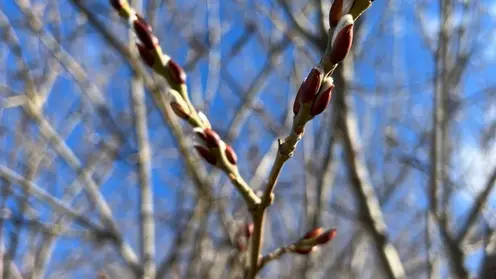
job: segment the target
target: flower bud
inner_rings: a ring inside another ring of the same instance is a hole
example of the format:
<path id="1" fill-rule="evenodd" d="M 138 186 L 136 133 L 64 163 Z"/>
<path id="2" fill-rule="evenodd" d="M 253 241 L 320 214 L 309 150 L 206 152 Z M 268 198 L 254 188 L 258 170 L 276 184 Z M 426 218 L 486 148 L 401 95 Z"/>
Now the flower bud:
<path id="1" fill-rule="evenodd" d="M 187 104 L 182 97 L 177 91 L 171 89 L 169 91 L 171 98 L 170 105 L 175 114 L 179 117 L 186 120 L 190 118 L 190 110 Z"/>
<path id="2" fill-rule="evenodd" d="M 293 111 L 295 115 L 297 115 L 300 109 L 301 105 L 301 87 L 300 87 L 295 98 L 294 104 L 293 107 Z"/>
<path id="3" fill-rule="evenodd" d="M 194 147 L 202 158 L 206 160 L 209 163 L 213 165 L 216 165 L 217 161 L 215 154 L 213 154 L 211 150 L 203 146 L 199 145 L 195 145 Z"/>
<path id="4" fill-rule="evenodd" d="M 133 24 L 134 29 L 137 36 L 143 44 L 147 49 L 154 49 L 158 44 L 158 40 L 153 34 L 151 30 L 151 28 L 141 17 L 139 18 L 137 17 Z"/>
<path id="5" fill-rule="evenodd" d="M 331 229 L 319 235 L 316 239 L 316 241 L 318 245 L 322 245 L 327 243 L 333 239 L 335 238 L 336 234 L 337 234 L 336 229 Z"/>
<path id="6" fill-rule="evenodd" d="M 218 148 L 220 145 L 221 140 L 219 136 L 216 132 L 209 128 L 205 128 L 204 131 L 205 140 L 208 148 Z"/>
<path id="7" fill-rule="evenodd" d="M 299 254 L 303 255 L 307 255 L 316 250 L 318 249 L 314 246 L 315 247 L 299 247 L 294 249 L 293 252 Z"/>
<path id="8" fill-rule="evenodd" d="M 138 21 L 145 26 L 146 26 L 146 29 L 150 32 L 152 32 L 152 28 L 146 21 L 142 16 L 136 13 L 135 15 L 136 17 L 136 21 Z"/>
<path id="9" fill-rule="evenodd" d="M 342 15 L 343 9 L 343 0 L 334 0 L 334 1 L 331 7 L 329 17 L 329 23 L 331 27 L 336 27 Z"/>
<path id="10" fill-rule="evenodd" d="M 228 160 L 231 164 L 236 165 L 237 161 L 237 156 L 235 152 L 232 147 L 226 144 L 225 154 Z"/>
<path id="11" fill-rule="evenodd" d="M 124 0 L 110 0 L 110 3 L 114 9 L 118 11 L 122 9 L 123 8 L 123 4 L 122 1 Z"/>
<path id="12" fill-rule="evenodd" d="M 342 61 L 347 55 L 350 51 L 353 39 L 353 26 L 354 22 L 351 15 L 347 14 L 347 15 L 343 16 L 339 22 L 337 26 L 331 42 L 331 52 L 329 56 L 329 60 L 332 64 L 336 64 Z"/>
<path id="13" fill-rule="evenodd" d="M 179 117 L 186 120 L 189 119 L 190 116 L 189 115 L 183 107 L 178 103 L 174 101 L 172 101 L 171 100 L 170 105 L 175 114 Z"/>
<path id="14" fill-rule="evenodd" d="M 153 54 L 140 43 L 136 43 L 137 48 L 140 56 L 143 61 L 147 65 L 152 68 L 154 68 L 153 67 L 155 60 Z"/>
<path id="15" fill-rule="evenodd" d="M 322 77 L 323 75 L 323 71 L 319 68 L 321 67 L 314 67 L 300 87 L 301 92 L 300 99 L 301 97 L 301 102 L 306 103 L 310 103 L 314 98 L 321 84 Z"/>
<path id="16" fill-rule="evenodd" d="M 319 227 L 318 228 L 314 228 L 314 229 L 309 231 L 304 235 L 303 239 L 311 239 L 316 237 L 320 235 L 323 231 L 323 229 Z"/>
<path id="17" fill-rule="evenodd" d="M 184 84 L 186 80 L 186 75 L 183 69 L 176 63 L 172 60 L 169 60 L 168 64 L 167 62 L 167 67 L 173 80 L 176 84 Z"/>
<path id="18" fill-rule="evenodd" d="M 311 114 L 314 116 L 319 114 L 323 112 L 328 105 L 329 104 L 334 86 L 332 77 L 327 77 L 324 82 L 320 89 L 318 94 L 311 108 Z"/>

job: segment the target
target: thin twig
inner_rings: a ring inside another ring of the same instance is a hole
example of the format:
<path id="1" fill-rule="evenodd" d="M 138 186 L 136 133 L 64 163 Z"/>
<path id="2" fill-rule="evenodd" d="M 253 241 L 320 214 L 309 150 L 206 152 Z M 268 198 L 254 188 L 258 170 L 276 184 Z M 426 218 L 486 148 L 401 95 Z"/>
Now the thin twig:
<path id="1" fill-rule="evenodd" d="M 10 182 L 14 185 L 20 185 L 31 195 L 37 199 L 49 205 L 54 209 L 58 211 L 62 212 L 70 216 L 82 224 L 96 231 L 100 230 L 99 226 L 96 225 L 86 217 L 83 214 L 73 211 L 70 206 L 65 204 L 61 201 L 55 198 L 37 185 L 30 181 L 24 178 L 10 169 L 0 164 L 0 176 Z"/>
<path id="2" fill-rule="evenodd" d="M 480 214 L 486 203 L 492 191 L 494 190 L 496 182 L 496 167 L 492 172 L 490 177 L 488 179 L 482 190 L 477 197 L 474 202 L 474 204 L 467 216 L 466 220 L 462 226 L 458 235 L 455 240 L 462 246 L 465 241 L 470 230 Z"/>

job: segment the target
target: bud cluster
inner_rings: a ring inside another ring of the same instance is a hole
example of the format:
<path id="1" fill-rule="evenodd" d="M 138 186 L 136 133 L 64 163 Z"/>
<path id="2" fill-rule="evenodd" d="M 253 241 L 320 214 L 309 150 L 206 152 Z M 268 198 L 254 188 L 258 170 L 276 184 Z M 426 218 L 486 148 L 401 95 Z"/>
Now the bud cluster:
<path id="1" fill-rule="evenodd" d="M 126 0 L 110 0 L 111 4 L 121 17 L 128 20 L 136 35 L 139 40 L 136 44 L 139 54 L 143 62 L 159 74 L 166 78 L 171 88 L 170 92 L 171 96 L 169 104 L 173 112 L 179 117 L 189 122 L 193 127 L 197 138 L 197 142 L 194 146 L 201 157 L 211 164 L 222 168 L 232 174 L 237 172 L 237 156 L 232 147 L 223 142 L 215 131 L 213 131 L 210 123 L 207 117 L 201 112 L 197 112 L 189 100 L 186 85 L 186 75 L 183 69 L 167 55 L 162 52 L 158 39 L 153 32 L 152 28 L 129 4 Z"/>
<path id="2" fill-rule="evenodd" d="M 300 109 L 303 105 L 310 105 L 310 115 L 313 117 L 323 112 L 329 103 L 330 102 L 332 90 L 334 86 L 332 77 L 328 76 L 324 77 L 324 72 L 319 66 L 315 66 L 312 70 L 308 76 L 303 82 L 298 91 L 296 97 L 293 107 L 293 111 L 296 116 L 299 113 Z"/>
<path id="3" fill-rule="evenodd" d="M 320 227 L 312 230 L 306 233 L 299 241 L 294 244 L 294 248 L 292 251 L 295 253 L 305 255 L 317 250 L 319 245 L 320 246 L 324 245 L 331 241 L 335 238 L 337 232 L 336 229 L 332 229 L 325 231 Z"/>
<path id="4" fill-rule="evenodd" d="M 234 167 L 237 163 L 237 156 L 233 148 L 224 142 L 215 131 L 210 128 L 200 128 L 198 127 L 193 129 L 197 137 L 197 142 L 194 146 L 197 151 L 202 158 L 206 160 L 210 164 L 218 166 L 222 166 L 222 164 L 229 164 Z"/>
<path id="5" fill-rule="evenodd" d="M 173 100 L 170 105 L 175 113 L 181 118 L 188 120 L 193 112 L 192 107 L 188 105 L 189 101 L 185 91 L 186 74 L 182 68 L 173 60 L 167 55 L 162 52 L 158 38 L 154 35 L 152 27 L 132 8 L 126 0 L 110 0 L 111 4 L 121 17 L 127 19 L 132 27 L 136 35 L 139 40 L 136 44 L 138 52 L 143 62 L 159 74 L 165 77 L 170 84 L 171 88 L 179 92 L 179 96 L 173 96 Z M 182 101 L 178 100 L 182 97 Z"/>
<path id="6" fill-rule="evenodd" d="M 337 64 L 344 60 L 350 51 L 353 40 L 353 28 L 355 20 L 359 17 L 364 10 L 369 7 L 372 1 L 366 0 L 334 0 L 331 6 L 329 14 L 329 25 L 330 25 L 328 46 L 321 63 L 313 68 L 298 90 L 293 107 L 293 111 L 296 117 L 306 104 L 309 108 L 300 119 L 300 122 L 295 125 L 295 132 L 300 135 L 303 131 L 305 122 L 323 112 L 330 102 L 332 92 L 334 85 L 331 75 Z"/>

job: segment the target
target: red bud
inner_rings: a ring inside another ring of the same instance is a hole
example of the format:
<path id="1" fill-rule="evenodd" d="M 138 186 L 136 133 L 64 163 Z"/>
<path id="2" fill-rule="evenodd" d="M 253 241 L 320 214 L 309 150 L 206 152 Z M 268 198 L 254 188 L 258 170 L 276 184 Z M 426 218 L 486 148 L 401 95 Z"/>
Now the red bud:
<path id="1" fill-rule="evenodd" d="M 311 110 L 311 114 L 315 116 L 323 112 L 328 105 L 330 101 L 332 93 L 332 89 L 334 88 L 334 84 L 331 84 L 330 87 L 323 89 L 323 91 L 319 93 L 315 101 L 312 105 Z"/>
<path id="2" fill-rule="evenodd" d="M 189 119 L 190 116 L 189 115 L 183 108 L 179 103 L 172 101 L 171 101 L 170 105 L 175 114 L 179 117 L 186 120 Z"/>
<path id="3" fill-rule="evenodd" d="M 135 15 L 137 19 L 137 21 L 138 21 L 144 25 L 145 25 L 147 30 L 150 32 L 152 32 L 152 27 L 147 23 L 145 19 L 138 14 L 136 13 Z"/>
<path id="4" fill-rule="evenodd" d="M 153 35 L 151 31 L 151 27 L 142 19 L 138 18 L 139 19 L 135 20 L 133 24 L 136 35 L 147 49 L 154 49 L 158 43 L 158 39 Z"/>
<path id="5" fill-rule="evenodd" d="M 334 1 L 331 7 L 329 17 L 329 23 L 331 27 L 335 27 L 338 23 L 342 15 L 343 7 L 343 0 L 334 0 Z"/>
<path id="6" fill-rule="evenodd" d="M 184 70 L 176 63 L 172 60 L 169 60 L 168 64 L 167 65 L 170 72 L 171 76 L 175 83 L 180 84 L 184 84 L 186 79 L 186 76 Z"/>
<path id="7" fill-rule="evenodd" d="M 195 148 L 201 157 L 202 157 L 209 163 L 213 165 L 216 165 L 217 159 L 215 155 L 211 152 L 211 150 L 203 146 L 199 145 L 194 145 Z"/>
<path id="8" fill-rule="evenodd" d="M 300 89 L 299 89 L 295 98 L 294 104 L 293 107 L 293 111 L 295 115 L 297 115 L 300 109 L 301 103 L 301 86 Z"/>
<path id="9" fill-rule="evenodd" d="M 319 235 L 316 239 L 316 241 L 318 245 L 322 245 L 327 243 L 333 239 L 335 238 L 336 234 L 337 234 L 336 229 L 331 229 Z"/>
<path id="10" fill-rule="evenodd" d="M 217 148 L 220 146 L 220 142 L 221 140 L 219 136 L 216 132 L 211 129 L 207 128 L 205 128 L 204 131 L 205 141 L 208 147 L 211 148 Z"/>
<path id="11" fill-rule="evenodd" d="M 110 0 L 110 3 L 114 8 L 115 9 L 118 11 L 122 9 L 122 5 L 121 0 Z"/>
<path id="12" fill-rule="evenodd" d="M 342 61 L 346 57 L 350 50 L 352 45 L 353 37 L 353 22 L 336 31 L 339 32 L 333 39 L 331 53 L 329 59 L 332 64 L 336 64 Z"/>
<path id="13" fill-rule="evenodd" d="M 303 103 L 307 103 L 311 102 L 314 98 L 316 93 L 317 93 L 321 83 L 322 75 L 322 71 L 318 68 L 316 67 L 312 69 L 312 70 L 301 86 L 300 88 L 301 90 L 301 100 Z"/>
<path id="14" fill-rule="evenodd" d="M 304 235 L 303 239 L 311 239 L 316 237 L 320 235 L 323 231 L 323 229 L 319 227 L 317 228 L 312 229 L 314 230 L 309 231 Z"/>
<path id="15" fill-rule="evenodd" d="M 228 160 L 231 164 L 236 165 L 237 161 L 237 156 L 235 152 L 231 146 L 227 145 L 226 146 L 225 154 Z"/>
<path id="16" fill-rule="evenodd" d="M 150 67 L 153 67 L 154 63 L 154 59 L 155 61 L 153 54 L 150 53 L 142 44 L 138 43 L 136 43 L 140 56 L 145 63 L 146 64 Z"/>

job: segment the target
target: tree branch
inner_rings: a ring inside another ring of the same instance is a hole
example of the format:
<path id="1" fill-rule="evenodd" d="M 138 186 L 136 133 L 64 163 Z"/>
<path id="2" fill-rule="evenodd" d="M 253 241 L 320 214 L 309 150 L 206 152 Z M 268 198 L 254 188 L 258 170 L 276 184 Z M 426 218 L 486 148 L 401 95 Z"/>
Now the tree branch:
<path id="1" fill-rule="evenodd" d="M 340 92 L 339 97 L 342 110 L 341 123 L 343 130 L 343 141 L 349 173 L 354 191 L 357 195 L 361 208 L 361 212 L 365 219 L 367 228 L 371 234 L 380 257 L 381 263 L 389 278 L 405 278 L 405 273 L 397 251 L 389 240 L 387 234 L 387 229 L 377 197 L 371 184 L 367 168 L 366 168 L 362 151 L 360 146 L 357 122 L 352 106 L 351 94 L 344 96 L 344 92 Z"/>
<path id="2" fill-rule="evenodd" d="M 154 212 L 153 189 L 151 178 L 151 155 L 149 138 L 148 134 L 147 111 L 145 101 L 145 94 L 142 82 L 139 76 L 133 75 L 131 82 L 131 97 L 134 116 L 133 118 L 138 146 L 138 158 L 137 163 L 139 182 L 139 202 L 140 206 L 139 210 L 140 238 L 141 253 L 143 268 L 142 278 L 154 279 L 156 274 L 155 257 L 155 225 L 153 213 Z M 134 43 L 137 37 L 130 30 L 130 48 L 131 52 L 137 53 Z M 139 10 L 142 9 L 142 0 L 132 0 L 131 4 Z"/>

